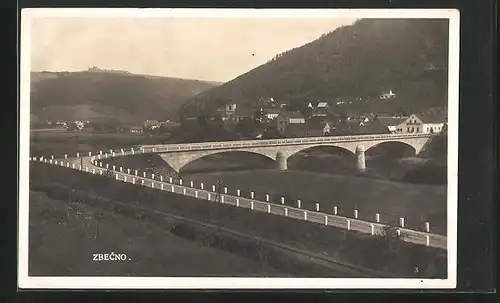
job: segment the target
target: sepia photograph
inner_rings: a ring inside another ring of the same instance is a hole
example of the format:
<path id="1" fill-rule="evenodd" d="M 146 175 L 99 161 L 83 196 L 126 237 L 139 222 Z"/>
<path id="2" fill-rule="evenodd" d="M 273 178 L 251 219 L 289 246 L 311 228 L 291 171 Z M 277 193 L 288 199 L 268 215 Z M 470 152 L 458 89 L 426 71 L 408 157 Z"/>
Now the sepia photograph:
<path id="1" fill-rule="evenodd" d="M 452 288 L 456 287 L 457 245 L 459 10 L 441 9 L 301 9 L 205 9 L 32 8 L 21 11 L 20 69 L 19 230 L 18 288 L 233 289 Z"/>

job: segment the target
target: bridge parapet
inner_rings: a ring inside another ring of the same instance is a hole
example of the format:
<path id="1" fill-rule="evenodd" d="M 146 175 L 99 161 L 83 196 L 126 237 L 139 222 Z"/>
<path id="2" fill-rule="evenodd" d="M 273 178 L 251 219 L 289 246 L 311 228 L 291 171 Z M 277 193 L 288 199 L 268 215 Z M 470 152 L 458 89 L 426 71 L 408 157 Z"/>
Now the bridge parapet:
<path id="1" fill-rule="evenodd" d="M 355 142 L 370 141 L 386 141 L 422 138 L 430 138 L 436 134 L 388 134 L 386 135 L 371 135 L 349 136 L 327 136 L 319 137 L 297 138 L 258 140 L 232 141 L 213 142 L 191 143 L 160 145 L 144 145 L 141 147 L 145 152 L 160 153 L 169 152 L 192 151 L 198 151 L 202 150 L 248 148 L 279 146 L 302 145 L 306 144 L 325 143 Z"/>

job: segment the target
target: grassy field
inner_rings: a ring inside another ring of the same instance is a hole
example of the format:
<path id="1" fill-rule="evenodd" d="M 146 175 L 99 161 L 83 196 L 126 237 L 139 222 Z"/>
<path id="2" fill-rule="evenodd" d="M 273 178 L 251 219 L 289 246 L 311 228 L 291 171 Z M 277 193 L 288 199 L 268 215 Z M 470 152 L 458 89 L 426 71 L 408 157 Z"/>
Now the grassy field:
<path id="1" fill-rule="evenodd" d="M 301 199 L 303 208 L 311 209 L 315 208 L 315 203 L 319 202 L 322 212 L 333 213 L 333 207 L 337 205 L 339 214 L 352 217 L 354 209 L 359 209 L 359 218 L 374 221 L 376 212 L 380 214 L 381 221 L 397 225 L 400 217 L 405 217 L 407 226 L 417 228 L 424 228 L 424 222 L 429 221 L 433 232 L 437 233 L 446 234 L 446 187 L 438 186 L 412 184 L 367 178 L 353 177 L 299 171 L 255 170 L 253 171 L 208 173 L 186 175 L 183 179 L 210 184 L 216 184 L 220 179 L 222 186 L 228 186 L 228 192 L 236 193 L 236 189 L 240 189 L 242 194 L 247 196 L 249 191 L 254 191 L 257 199 L 264 200 L 267 193 L 279 203 L 280 196 L 287 197 L 286 204 L 296 206 L 296 199 Z"/>
<path id="2" fill-rule="evenodd" d="M 138 135 L 126 132 L 122 133 L 96 134 L 85 132 L 69 132 L 64 129 L 56 130 L 30 131 L 30 153 L 34 156 L 64 155 L 66 153 L 70 154 L 93 152 L 97 152 L 100 150 L 104 150 L 125 148 L 130 149 L 132 146 L 146 144 L 159 144 L 164 142 L 165 138 L 156 136 L 152 137 L 143 135 Z"/>
<path id="3" fill-rule="evenodd" d="M 270 200 L 280 204 L 281 196 L 285 197 L 285 204 L 295 206 L 300 198 L 303 208 L 314 209 L 316 203 L 320 203 L 321 210 L 328 213 L 333 213 L 333 209 L 336 205 L 339 214 L 352 217 L 356 208 L 360 219 L 375 221 L 375 214 L 379 212 L 381 222 L 398 225 L 401 217 L 405 218 L 405 225 L 413 229 L 424 230 L 425 222 L 430 222 L 432 232 L 446 235 L 447 225 L 447 199 L 446 186 L 418 184 L 388 180 L 381 178 L 360 176 L 353 173 L 348 174 L 341 171 L 336 174 L 315 172 L 300 169 L 281 171 L 265 168 L 270 162 L 260 157 L 248 157 L 247 162 L 242 161 L 241 155 L 229 153 L 225 155 L 216 155 L 191 163 L 190 167 L 181 170 L 183 179 L 187 181 L 194 181 L 198 188 L 201 181 L 208 188 L 220 181 L 223 187 L 228 187 L 228 193 L 235 195 L 238 188 L 242 196 L 249 197 L 252 190 L 257 199 L 264 200 L 266 194 L 270 195 Z M 169 166 L 157 155 L 117 157 L 106 161 L 112 165 L 152 172 L 166 176 L 175 176 Z"/>
<path id="4" fill-rule="evenodd" d="M 255 212 L 226 205 L 216 204 L 149 188 L 143 186 L 127 184 L 113 179 L 88 174 L 50 165 L 33 163 L 30 172 L 30 189 L 47 192 L 50 197 L 68 198 L 84 200 L 90 195 L 108 198 L 132 205 L 137 205 L 164 212 L 191 218 L 198 221 L 222 226 L 231 230 L 283 243 L 304 250 L 327 256 L 343 263 L 356 265 L 368 269 L 382 272 L 391 277 L 442 277 L 446 275 L 446 252 L 429 247 L 400 242 L 397 250 L 387 248 L 383 238 L 346 231 L 331 226 L 327 227 L 309 222 Z M 421 268 L 418 272 L 413 271 L 415 267 Z M 308 276 L 303 271 L 299 276 Z M 332 271 L 331 275 L 335 276 L 339 274 Z"/>
<path id="5" fill-rule="evenodd" d="M 71 275 L 91 276 L 108 275 L 141 276 L 284 276 L 275 269 L 231 253 L 211 248 L 201 246 L 196 243 L 174 235 L 169 231 L 176 222 L 166 219 L 161 224 L 147 220 L 140 220 L 80 203 L 51 199 L 41 192 L 30 191 L 30 252 L 29 274 L 34 276 Z M 93 261 L 93 253 L 112 253 L 125 253 L 131 259 L 122 262 L 110 261 Z M 96 218 L 101 218 L 98 225 Z"/>

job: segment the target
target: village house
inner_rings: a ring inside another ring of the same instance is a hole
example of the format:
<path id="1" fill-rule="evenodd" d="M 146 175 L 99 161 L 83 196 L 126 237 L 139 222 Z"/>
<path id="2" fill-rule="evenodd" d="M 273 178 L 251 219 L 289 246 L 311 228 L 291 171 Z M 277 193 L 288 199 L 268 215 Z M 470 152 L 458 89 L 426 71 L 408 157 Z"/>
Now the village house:
<path id="1" fill-rule="evenodd" d="M 319 102 L 315 108 L 313 109 L 312 116 L 327 116 L 329 113 L 330 108 L 328 103 L 326 102 Z"/>
<path id="2" fill-rule="evenodd" d="M 298 111 L 286 111 L 279 114 L 276 120 L 277 120 L 277 128 L 280 133 L 283 133 L 288 125 L 289 124 L 300 124 L 305 123 L 305 120 L 302 114 Z"/>
<path id="3" fill-rule="evenodd" d="M 396 116 L 398 117 L 385 117 L 377 116 L 368 127 L 368 131 L 371 133 L 437 133 L 442 131 L 445 124 L 445 118 L 439 115 L 419 114 L 413 114 L 408 117 Z"/>
<path id="4" fill-rule="evenodd" d="M 383 93 L 381 94 L 380 99 L 385 100 L 387 100 L 395 98 L 396 94 L 391 90 L 388 91 L 390 92 Z"/>
<path id="5" fill-rule="evenodd" d="M 250 108 L 246 108 L 238 107 L 230 117 L 230 119 L 236 122 L 243 121 L 241 120 L 248 119 L 253 119 L 255 115 L 255 110 Z"/>
<path id="6" fill-rule="evenodd" d="M 308 120 L 304 123 L 288 124 L 285 129 L 284 133 L 285 137 L 313 137 L 326 136 L 331 134 L 335 129 L 334 123 L 325 119 L 317 119 L 313 118 Z"/>
<path id="7" fill-rule="evenodd" d="M 144 128 L 147 129 L 154 130 L 160 127 L 160 122 L 157 120 L 146 120 L 144 123 Z"/>
<path id="8" fill-rule="evenodd" d="M 142 134 L 143 132 L 143 128 L 139 126 L 134 126 L 130 128 L 129 131 L 134 134 Z"/>
<path id="9" fill-rule="evenodd" d="M 269 120 L 273 120 L 277 118 L 279 116 L 280 112 L 280 110 L 276 108 L 264 108 L 266 109 L 261 109 L 261 111 L 265 117 Z"/>
<path id="10" fill-rule="evenodd" d="M 237 108 L 237 104 L 233 103 L 228 103 L 222 108 L 217 109 L 217 113 L 221 116 L 222 120 L 224 121 L 228 119 L 236 112 Z"/>
<path id="11" fill-rule="evenodd" d="M 445 118 L 439 115 L 433 114 L 413 114 L 402 123 L 403 124 L 398 125 L 396 132 L 407 133 L 438 133 L 442 131 L 445 124 Z"/>

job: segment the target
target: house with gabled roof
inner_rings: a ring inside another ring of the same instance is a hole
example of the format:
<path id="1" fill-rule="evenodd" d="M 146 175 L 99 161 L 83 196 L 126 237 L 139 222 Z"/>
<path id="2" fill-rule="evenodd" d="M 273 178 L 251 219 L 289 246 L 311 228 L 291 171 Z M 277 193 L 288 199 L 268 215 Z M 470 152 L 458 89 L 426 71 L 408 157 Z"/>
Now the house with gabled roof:
<path id="1" fill-rule="evenodd" d="M 279 132 L 283 133 L 288 125 L 289 124 L 301 124 L 305 123 L 305 119 L 303 115 L 298 111 L 284 111 L 279 114 L 276 120 L 277 120 L 277 128 Z"/>

